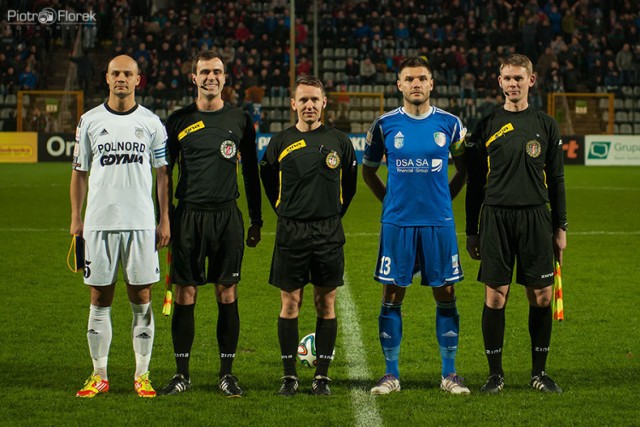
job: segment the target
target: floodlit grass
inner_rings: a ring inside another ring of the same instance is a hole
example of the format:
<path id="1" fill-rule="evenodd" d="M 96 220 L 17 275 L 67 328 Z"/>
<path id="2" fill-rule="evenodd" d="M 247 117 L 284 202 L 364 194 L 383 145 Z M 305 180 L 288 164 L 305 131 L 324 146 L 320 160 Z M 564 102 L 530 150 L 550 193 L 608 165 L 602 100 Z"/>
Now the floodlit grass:
<path id="1" fill-rule="evenodd" d="M 134 358 L 130 338 L 131 313 L 120 282 L 113 310 L 114 333 L 109 362 L 110 393 L 88 401 L 73 397 L 92 369 L 85 337 L 90 296 L 79 274 L 70 273 L 65 264 L 68 247 L 70 166 L 65 164 L 0 165 L 0 246 L 3 294 L 0 314 L 0 423 L 12 425 L 278 425 L 485 425 L 638 425 L 637 393 L 640 369 L 640 329 L 637 286 L 640 281 L 640 167 L 594 168 L 571 166 L 566 168 L 570 227 L 563 271 L 566 321 L 555 322 L 548 371 L 566 391 L 562 396 L 546 396 L 529 389 L 530 354 L 527 327 L 527 305 L 523 290 L 515 285 L 508 305 L 504 361 L 507 385 L 501 396 L 483 396 L 478 391 L 487 374 L 480 325 L 484 288 L 475 281 L 478 264 L 461 251 L 465 280 L 456 287 L 461 323 L 461 337 L 457 368 L 473 391 L 467 398 L 445 395 L 439 389 L 440 365 L 434 326 L 435 309 L 430 290 L 413 285 L 403 305 L 404 337 L 401 355 L 402 393 L 373 398 L 365 393 L 383 373 L 384 365 L 377 337 L 377 322 L 382 288 L 371 279 L 377 252 L 380 206 L 363 183 L 344 221 L 346 234 L 347 279 L 354 312 L 339 314 L 339 331 L 336 358 L 330 370 L 333 395 L 324 399 L 308 395 L 313 370 L 299 368 L 303 393 L 289 400 L 275 395 L 281 374 L 276 325 L 279 303 L 278 290 L 267 284 L 275 227 L 274 216 L 265 199 L 263 240 L 256 249 L 247 248 L 240 287 L 241 338 L 234 370 L 248 394 L 244 399 L 225 399 L 217 389 L 216 303 L 211 285 L 202 289 L 196 309 L 196 337 L 192 355 L 193 392 L 180 396 L 142 400 L 133 393 Z M 154 387 L 164 386 L 174 372 L 169 318 L 161 316 L 162 285 L 155 287 L 156 338 L 151 368 Z M 300 337 L 314 330 L 315 320 L 309 293 L 300 317 Z M 454 203 L 461 248 L 464 248 L 464 193 Z M 359 330 L 362 342 L 353 342 Z"/>

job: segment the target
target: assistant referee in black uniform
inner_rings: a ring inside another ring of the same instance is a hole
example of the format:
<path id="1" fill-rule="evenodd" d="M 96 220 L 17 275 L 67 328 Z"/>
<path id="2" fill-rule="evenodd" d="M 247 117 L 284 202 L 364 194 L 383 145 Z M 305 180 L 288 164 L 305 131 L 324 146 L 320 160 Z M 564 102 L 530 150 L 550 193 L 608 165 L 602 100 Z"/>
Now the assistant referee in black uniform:
<path id="1" fill-rule="evenodd" d="M 552 285 L 554 281 L 554 256 L 562 264 L 562 253 L 566 246 L 566 233 L 567 223 L 562 143 L 557 123 L 550 117 L 528 105 L 528 93 L 536 80 L 531 61 L 525 55 L 513 54 L 502 61 L 498 80 L 506 99 L 505 103 L 479 122 L 468 141 L 466 152 L 468 169 L 467 204 L 467 248 L 472 258 L 482 260 L 478 280 L 485 284 L 485 304 L 482 319 L 482 330 L 490 374 L 481 391 L 489 393 L 500 393 L 504 384 L 502 358 L 505 324 L 505 308 L 512 279 L 514 263 L 517 263 L 516 282 L 525 286 L 529 304 L 529 326 L 532 354 L 531 386 L 538 391 L 559 393 L 563 390 L 544 372 L 549 349 L 552 326 Z M 481 206 L 480 232 L 478 237 L 478 219 Z"/>
<path id="2" fill-rule="evenodd" d="M 166 121 L 171 168 L 177 163 L 179 168 L 179 180 L 174 194 L 179 201 L 172 219 L 173 258 L 172 279 L 176 286 L 175 305 L 172 323 L 172 335 L 177 369 L 177 373 L 160 394 L 177 394 L 190 389 L 189 364 L 191 348 L 194 338 L 194 310 L 199 286 L 209 283 L 215 283 L 218 306 L 217 337 L 220 356 L 219 387 L 227 397 L 238 397 L 244 393 L 232 371 L 239 335 L 240 322 L 238 310 L 236 285 L 241 280 L 241 265 L 244 249 L 244 227 L 242 215 L 236 204 L 239 194 L 237 182 L 238 152 L 242 158 L 242 170 L 251 224 L 248 230 L 247 246 L 254 247 L 260 242 L 261 212 L 261 196 L 254 128 L 250 116 L 238 108 L 233 108 L 222 100 L 221 95 L 225 82 L 225 68 L 222 56 L 215 51 L 208 50 L 199 53 L 192 62 L 193 83 L 197 87 L 198 97 L 194 103 L 173 113 Z M 210 262 L 205 272 L 205 259 Z"/>
<path id="3" fill-rule="evenodd" d="M 322 112 L 327 102 L 323 84 L 318 78 L 305 76 L 296 81 L 291 101 L 292 108 L 297 114 L 298 119 L 295 125 L 275 135 L 270 141 L 261 163 L 261 175 L 266 194 L 278 216 L 275 244 L 269 282 L 281 290 L 281 309 L 278 321 L 278 334 L 284 368 L 283 382 L 279 394 L 289 396 L 298 391 L 298 378 L 295 364 L 299 339 L 298 318 L 305 285 L 310 282 L 314 285 L 314 301 L 317 314 L 316 333 L 317 365 L 312 386 L 312 394 L 330 395 L 328 372 L 337 334 L 337 321 L 334 307 L 337 287 L 343 285 L 345 237 L 341 221 L 356 191 L 357 165 L 354 149 L 348 136 L 337 130 L 325 127 L 321 122 Z"/>

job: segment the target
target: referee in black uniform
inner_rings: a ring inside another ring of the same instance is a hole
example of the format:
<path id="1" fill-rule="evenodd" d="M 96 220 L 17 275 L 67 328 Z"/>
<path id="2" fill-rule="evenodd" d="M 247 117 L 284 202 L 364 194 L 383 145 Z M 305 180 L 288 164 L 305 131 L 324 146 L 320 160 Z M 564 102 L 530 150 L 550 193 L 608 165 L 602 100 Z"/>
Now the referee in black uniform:
<path id="1" fill-rule="evenodd" d="M 220 356 L 219 387 L 226 396 L 237 397 L 243 394 L 236 377 L 232 375 L 232 366 L 238 343 L 240 323 L 238 310 L 236 286 L 241 277 L 241 265 L 244 249 L 244 227 L 242 215 L 236 204 L 239 194 L 237 182 L 238 154 L 242 156 L 242 169 L 251 224 L 248 230 L 247 246 L 254 247 L 260 242 L 261 212 L 261 196 L 254 128 L 250 117 L 239 108 L 232 108 L 222 100 L 221 95 L 225 82 L 225 70 L 222 56 L 214 51 L 208 50 L 199 53 L 192 61 L 192 80 L 198 91 L 198 98 L 194 103 L 173 113 L 166 121 L 171 168 L 178 163 L 179 177 L 175 195 L 179 201 L 172 219 L 173 254 L 172 279 L 176 287 L 172 331 L 177 373 L 160 394 L 175 394 L 190 390 L 189 363 L 194 334 L 194 310 L 199 286 L 209 283 L 215 283 L 218 306 L 217 337 Z M 205 272 L 205 259 L 210 262 Z"/>
<path id="2" fill-rule="evenodd" d="M 502 390 L 504 383 L 502 356 L 505 325 L 505 308 L 512 279 L 514 263 L 517 263 L 516 282 L 525 286 L 529 305 L 529 326 L 532 356 L 531 387 L 544 392 L 562 393 L 561 388 L 544 372 L 549 349 L 552 326 L 552 313 L 551 309 L 554 257 L 562 264 L 562 255 L 565 248 L 567 223 L 562 143 L 557 123 L 550 117 L 528 105 L 528 93 L 536 80 L 531 61 L 525 55 L 513 54 L 502 61 L 498 81 L 506 99 L 505 103 L 479 122 L 468 142 L 466 153 L 469 172 L 466 203 L 467 219 L 467 248 L 472 258 L 482 260 L 478 280 L 485 284 L 485 304 L 482 319 L 482 330 L 490 374 L 481 391 L 495 394 Z M 478 236 L 478 216 L 480 231 Z"/>
<path id="3" fill-rule="evenodd" d="M 337 334 L 337 321 L 334 307 L 337 287 L 343 285 L 345 237 L 341 221 L 356 191 L 357 164 L 353 147 L 348 136 L 337 130 L 325 127 L 320 120 L 327 101 L 323 84 L 318 78 L 305 76 L 296 81 L 290 103 L 298 118 L 296 125 L 277 134 L 270 141 L 261 163 L 261 175 L 266 194 L 278 216 L 275 244 L 269 282 L 281 290 L 281 309 L 278 321 L 278 334 L 284 368 L 283 382 L 279 394 L 289 396 L 298 391 L 296 357 L 298 342 L 298 317 L 305 285 L 310 282 L 314 285 L 314 302 L 317 314 L 316 332 L 317 364 L 312 387 L 312 394 L 325 395 L 330 394 L 328 373 Z"/>

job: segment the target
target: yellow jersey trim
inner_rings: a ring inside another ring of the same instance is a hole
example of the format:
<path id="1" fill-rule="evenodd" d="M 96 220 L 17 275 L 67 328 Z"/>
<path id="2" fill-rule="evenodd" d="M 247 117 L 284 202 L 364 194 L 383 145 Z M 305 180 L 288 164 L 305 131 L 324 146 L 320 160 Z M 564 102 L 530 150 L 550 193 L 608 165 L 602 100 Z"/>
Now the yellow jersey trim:
<path id="1" fill-rule="evenodd" d="M 189 126 L 183 130 L 179 133 L 178 138 L 179 142 L 181 140 L 189 134 L 205 128 L 204 122 L 202 120 L 200 121 L 195 123 Z"/>
<path id="2" fill-rule="evenodd" d="M 292 152 L 299 149 L 303 148 L 307 146 L 305 141 L 304 140 L 300 140 L 288 146 L 285 150 L 284 149 L 278 158 L 278 162 L 282 162 L 283 158 L 290 154 Z"/>
<path id="3" fill-rule="evenodd" d="M 513 124 L 509 123 L 505 125 L 500 129 L 500 130 L 493 135 L 486 141 L 485 146 L 487 147 L 494 141 L 505 134 L 514 130 Z"/>
<path id="4" fill-rule="evenodd" d="M 281 201 L 282 185 L 282 172 L 280 169 L 279 174 L 279 183 L 278 198 L 275 204 L 276 209 L 279 205 Z"/>

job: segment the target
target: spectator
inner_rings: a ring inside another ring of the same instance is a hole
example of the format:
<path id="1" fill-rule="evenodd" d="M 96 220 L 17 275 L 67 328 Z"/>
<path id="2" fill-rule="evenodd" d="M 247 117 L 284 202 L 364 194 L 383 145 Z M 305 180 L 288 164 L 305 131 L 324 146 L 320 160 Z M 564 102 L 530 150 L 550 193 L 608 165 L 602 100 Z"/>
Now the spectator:
<path id="1" fill-rule="evenodd" d="M 249 29 L 245 26 L 243 22 L 239 22 L 237 25 L 234 35 L 236 40 L 241 43 L 246 43 L 252 36 L 252 35 Z"/>
<path id="2" fill-rule="evenodd" d="M 396 49 L 406 49 L 410 47 L 410 34 L 409 30 L 404 22 L 400 21 L 394 31 L 394 35 L 396 40 Z"/>
<path id="3" fill-rule="evenodd" d="M 29 124 L 29 130 L 35 132 L 48 132 L 50 127 L 49 119 L 46 114 L 39 109 L 38 106 L 34 106 L 31 114 L 31 118 Z"/>
<path id="4" fill-rule="evenodd" d="M 308 31 L 307 26 L 303 23 L 302 19 L 298 17 L 295 21 L 295 40 L 297 46 L 306 46 L 308 39 Z"/>
<path id="5" fill-rule="evenodd" d="M 609 60 L 607 63 L 604 74 L 604 83 L 608 91 L 617 91 L 623 83 L 622 77 L 619 70 L 616 65 L 614 61 Z"/>
<path id="6" fill-rule="evenodd" d="M 476 77 L 471 73 L 467 71 L 462 77 L 460 81 L 460 100 L 463 100 L 465 98 L 471 98 L 475 102 L 477 96 L 477 92 L 475 86 Z M 456 115 L 460 114 L 454 113 Z"/>
<path id="7" fill-rule="evenodd" d="M 578 79 L 579 81 L 578 73 L 574 65 L 571 61 L 566 61 L 564 69 L 562 72 L 562 76 L 565 92 L 573 93 L 578 92 Z"/>
<path id="8" fill-rule="evenodd" d="M 360 64 L 360 79 L 363 84 L 376 84 L 376 67 L 369 57 L 366 57 Z"/>
<path id="9" fill-rule="evenodd" d="M 38 76 L 35 71 L 33 71 L 31 67 L 28 63 L 24 69 L 24 71 L 19 74 L 18 80 L 19 88 L 23 90 L 33 90 L 37 89 L 38 85 L 38 80 L 39 80 Z"/>
<path id="10" fill-rule="evenodd" d="M 19 85 L 18 82 L 18 77 L 13 66 L 8 66 L 5 73 L 3 73 L 2 78 L 1 87 L 2 85 L 2 92 L 5 94 L 16 94 Z"/>
<path id="11" fill-rule="evenodd" d="M 622 82 L 624 84 L 632 84 L 633 79 L 631 78 L 633 71 L 632 67 L 633 63 L 633 53 L 629 43 L 624 43 L 622 48 L 616 55 L 615 59 L 615 63 L 617 67 L 620 71 Z"/>
<path id="12" fill-rule="evenodd" d="M 464 102 L 462 109 L 460 112 L 460 117 L 464 124 L 465 123 L 468 129 L 474 129 L 479 117 L 476 105 L 473 99 L 467 98 Z"/>
<path id="13" fill-rule="evenodd" d="M 309 75 L 311 74 L 312 64 L 308 59 L 306 56 L 299 57 L 299 61 L 297 65 L 296 70 L 298 76 Z"/>
<path id="14" fill-rule="evenodd" d="M 353 57 L 347 57 L 345 63 L 345 67 L 344 71 L 346 75 L 348 84 L 360 84 L 360 69 L 359 64 L 355 61 Z"/>

